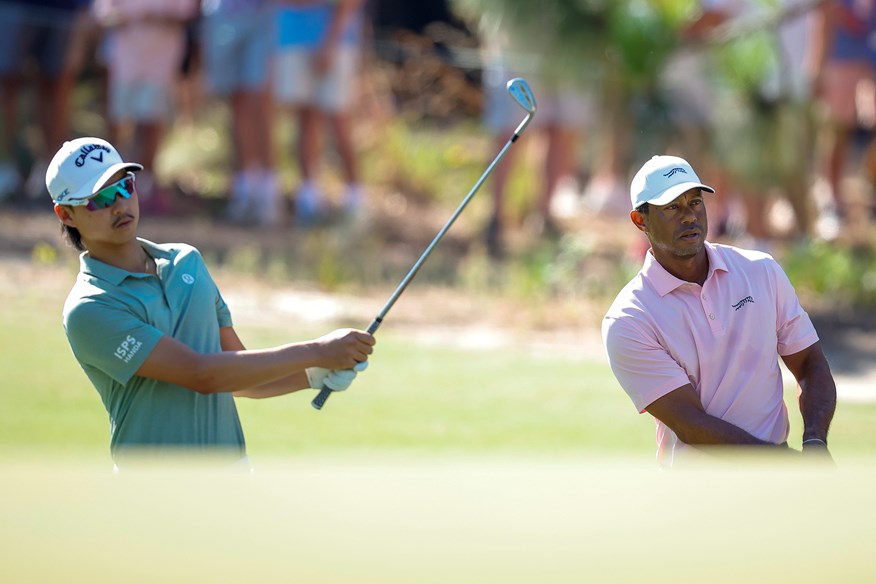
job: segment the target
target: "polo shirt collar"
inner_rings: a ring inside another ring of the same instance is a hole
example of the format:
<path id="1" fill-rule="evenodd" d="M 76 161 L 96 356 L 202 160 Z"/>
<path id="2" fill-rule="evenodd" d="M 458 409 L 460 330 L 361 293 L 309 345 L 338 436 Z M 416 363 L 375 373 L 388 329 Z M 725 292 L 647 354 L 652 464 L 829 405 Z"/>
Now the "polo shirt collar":
<path id="1" fill-rule="evenodd" d="M 110 265 L 98 260 L 91 258 L 87 252 L 83 252 L 80 256 L 80 272 L 108 282 L 113 285 L 119 285 L 123 280 L 133 275 L 133 273 Z M 154 259 L 170 259 L 170 254 L 152 242 L 141 238 L 137 238 L 138 241 Z"/>
<path id="2" fill-rule="evenodd" d="M 676 277 L 670 273 L 655 259 L 650 248 L 646 255 L 643 267 L 641 271 L 644 279 L 650 283 L 658 293 L 662 297 L 689 283 Z M 729 268 L 719 248 L 709 242 L 705 242 L 705 247 L 709 262 L 709 271 L 706 281 L 710 279 L 716 271 L 728 272 Z"/>

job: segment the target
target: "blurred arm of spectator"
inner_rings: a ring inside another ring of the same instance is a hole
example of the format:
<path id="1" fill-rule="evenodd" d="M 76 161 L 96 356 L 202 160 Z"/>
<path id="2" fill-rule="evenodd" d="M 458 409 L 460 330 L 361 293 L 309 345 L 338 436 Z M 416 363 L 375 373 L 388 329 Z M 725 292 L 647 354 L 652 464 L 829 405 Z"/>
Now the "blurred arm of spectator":
<path id="1" fill-rule="evenodd" d="M 823 2 L 814 12 L 814 17 L 812 21 L 812 31 L 807 58 L 807 66 L 812 85 L 812 92 L 815 97 L 823 96 L 823 74 L 828 54 L 832 41 L 837 20 L 837 6 L 832 2 Z"/>
<path id="2" fill-rule="evenodd" d="M 334 9 L 326 33 L 324 41 L 314 54 L 314 67 L 317 72 L 322 73 L 328 71 L 336 53 L 336 49 L 340 46 L 344 32 L 356 13 L 364 3 L 364 0 L 340 0 Z"/>

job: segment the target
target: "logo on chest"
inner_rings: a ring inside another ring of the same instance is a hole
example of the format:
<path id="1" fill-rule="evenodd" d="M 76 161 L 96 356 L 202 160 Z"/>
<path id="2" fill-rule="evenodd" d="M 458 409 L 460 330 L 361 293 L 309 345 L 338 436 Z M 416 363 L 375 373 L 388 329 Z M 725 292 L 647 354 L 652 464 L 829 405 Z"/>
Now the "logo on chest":
<path id="1" fill-rule="evenodd" d="M 750 303 L 754 303 L 752 296 L 747 296 L 736 303 L 731 306 L 737 311 L 744 307 L 745 305 Z"/>

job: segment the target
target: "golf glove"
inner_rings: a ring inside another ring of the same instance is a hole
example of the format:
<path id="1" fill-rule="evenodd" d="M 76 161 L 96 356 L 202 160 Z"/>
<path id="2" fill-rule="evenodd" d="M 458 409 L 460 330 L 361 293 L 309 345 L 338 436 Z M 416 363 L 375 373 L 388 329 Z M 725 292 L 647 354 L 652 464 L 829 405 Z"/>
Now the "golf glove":
<path id="1" fill-rule="evenodd" d="M 324 385 L 334 392 L 344 391 L 351 385 L 358 373 L 365 370 L 368 365 L 368 360 L 357 364 L 352 369 L 338 370 L 331 370 L 317 367 L 307 368 L 306 373 L 310 387 L 314 389 L 322 389 Z"/>

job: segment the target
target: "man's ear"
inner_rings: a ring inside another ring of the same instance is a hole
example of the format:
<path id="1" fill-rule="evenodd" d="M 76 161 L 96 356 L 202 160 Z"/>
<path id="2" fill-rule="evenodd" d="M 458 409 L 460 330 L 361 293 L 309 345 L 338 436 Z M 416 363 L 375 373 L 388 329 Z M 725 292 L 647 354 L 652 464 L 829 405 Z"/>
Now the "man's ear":
<path id="1" fill-rule="evenodd" d="M 76 227 L 74 221 L 70 212 L 70 207 L 54 204 L 54 210 L 60 221 L 64 224 L 72 227 Z"/>
<path id="2" fill-rule="evenodd" d="M 630 219 L 638 229 L 644 233 L 647 233 L 647 219 L 645 214 L 637 210 L 630 211 Z"/>

